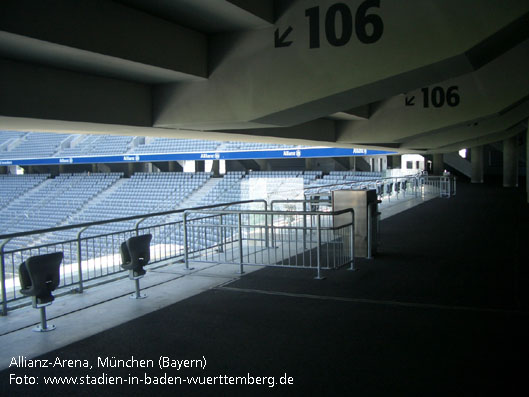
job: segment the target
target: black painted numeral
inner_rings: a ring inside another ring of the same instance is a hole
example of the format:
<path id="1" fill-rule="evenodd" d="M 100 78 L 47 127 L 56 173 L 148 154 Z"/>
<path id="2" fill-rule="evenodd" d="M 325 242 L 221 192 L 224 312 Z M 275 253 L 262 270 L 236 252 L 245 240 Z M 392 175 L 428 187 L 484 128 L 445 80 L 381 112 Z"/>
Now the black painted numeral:
<path id="1" fill-rule="evenodd" d="M 458 91 L 458 86 L 452 86 L 447 89 L 446 96 L 447 102 L 449 106 L 454 107 L 459 105 L 460 101 L 460 97 Z"/>
<path id="2" fill-rule="evenodd" d="M 325 15 L 325 36 L 330 45 L 335 46 L 343 46 L 349 43 L 351 39 L 353 30 L 353 22 L 351 10 L 347 4 L 343 3 L 336 3 L 329 7 Z M 368 14 L 368 10 L 373 7 L 380 8 L 380 0 L 365 0 L 358 8 L 355 14 L 355 33 L 359 41 L 365 44 L 372 44 L 378 41 L 382 37 L 384 29 L 383 19 L 378 15 L 374 14 Z M 305 16 L 309 18 L 309 48 L 320 48 L 320 7 L 316 6 L 305 10 Z"/>
<path id="3" fill-rule="evenodd" d="M 358 7 L 355 17 L 355 31 L 358 38 L 362 43 L 371 44 L 379 40 L 383 34 L 384 26 L 383 22 L 380 16 L 375 14 L 367 14 L 367 10 L 372 7 L 380 8 L 380 0 L 366 0 Z M 371 26 L 371 33 L 368 32 L 368 27 Z"/>
<path id="4" fill-rule="evenodd" d="M 336 46 L 342 46 L 346 44 L 350 41 L 352 34 L 352 15 L 348 6 L 343 3 L 338 3 L 331 6 L 326 14 L 325 25 L 326 38 L 331 45 Z M 340 38 L 337 34 L 336 24 L 337 14 L 340 14 L 342 27 Z"/>
<path id="5" fill-rule="evenodd" d="M 320 48 L 320 30 L 319 11 L 319 7 L 314 7 L 306 10 L 304 15 L 309 18 L 309 48 Z"/>
<path id="6" fill-rule="evenodd" d="M 453 86 L 449 87 L 446 91 L 441 86 L 436 86 L 430 90 L 428 87 L 422 88 L 423 98 L 423 104 L 424 108 L 428 108 L 430 105 L 430 101 L 434 108 L 435 107 L 438 108 L 444 106 L 446 102 L 450 107 L 455 107 L 459 105 L 460 101 L 460 97 L 458 91 L 458 86 Z"/>

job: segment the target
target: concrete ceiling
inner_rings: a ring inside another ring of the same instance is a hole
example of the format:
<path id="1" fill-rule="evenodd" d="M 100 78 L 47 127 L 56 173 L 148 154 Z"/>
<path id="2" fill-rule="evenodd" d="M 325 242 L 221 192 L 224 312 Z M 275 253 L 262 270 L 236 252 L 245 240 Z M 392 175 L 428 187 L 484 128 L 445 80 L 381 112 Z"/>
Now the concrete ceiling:
<path id="1" fill-rule="evenodd" d="M 272 27 L 274 20 L 274 5 L 272 0 L 184 0 L 177 1 L 173 0 L 116 0 L 118 2 L 161 18 L 169 20 L 181 26 L 210 34 L 252 30 Z"/>
<path id="2" fill-rule="evenodd" d="M 524 129 L 529 114 L 529 3 L 525 0 L 409 0 L 405 2 L 366 0 L 267 0 L 45 0 L 3 0 L 0 21 L 0 129 L 86 132 L 143 135 L 322 144 L 334 146 L 391 148 L 404 152 L 448 152 L 479 142 L 498 141 Z"/>

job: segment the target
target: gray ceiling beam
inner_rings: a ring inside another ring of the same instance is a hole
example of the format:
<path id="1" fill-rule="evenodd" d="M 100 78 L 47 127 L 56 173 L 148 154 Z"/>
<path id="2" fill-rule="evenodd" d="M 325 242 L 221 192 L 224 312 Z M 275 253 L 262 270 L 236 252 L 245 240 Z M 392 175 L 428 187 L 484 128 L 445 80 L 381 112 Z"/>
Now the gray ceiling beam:
<path id="1" fill-rule="evenodd" d="M 100 0 L 50 0 L 46 1 L 34 0 L 3 0 L 0 16 L 0 31 L 4 33 L 0 39 L 0 54 L 6 57 L 101 75 L 115 75 L 115 70 L 123 70 L 122 78 L 130 78 L 135 75 L 142 76 L 141 80 L 154 82 L 175 81 L 197 81 L 207 78 L 207 39 L 205 35 L 153 16 L 110 1 Z"/>
<path id="2" fill-rule="evenodd" d="M 457 151 L 466 148 L 470 148 L 483 145 L 496 143 L 525 132 L 527 131 L 527 124 L 521 123 L 511 127 L 506 130 L 490 134 L 481 136 L 454 144 L 446 145 L 436 149 L 427 151 L 426 153 L 449 153 Z"/>
<path id="3" fill-rule="evenodd" d="M 4 116 L 34 119 L 45 119 L 99 123 L 121 124 L 132 126 L 152 126 L 152 107 L 150 86 L 138 83 L 58 69 L 0 58 L 0 115 Z M 22 129 L 39 131 L 38 125 L 30 129 Z M 0 130 L 8 129 L 0 123 Z"/>
<path id="4" fill-rule="evenodd" d="M 529 98 L 508 111 L 497 116 L 439 131 L 437 133 L 413 139 L 402 143 L 402 147 L 413 149 L 428 148 L 438 148 L 448 144 L 453 144 L 506 130 L 509 127 L 520 123 L 529 118 Z"/>
<path id="5" fill-rule="evenodd" d="M 430 135 L 436 135 L 441 131 L 496 116 L 524 100 L 529 94 L 529 75 L 526 70 L 529 63 L 529 39 L 509 51 L 477 71 L 402 94 L 382 101 L 374 110 L 368 121 L 338 122 L 337 141 L 350 143 L 361 142 L 391 142 L 402 143 Z M 427 138 L 418 145 L 422 148 Z"/>
<path id="6" fill-rule="evenodd" d="M 506 3 L 489 2 L 485 8 L 482 1 L 469 0 L 462 3 L 456 0 L 435 1 L 431 0 L 411 1 L 402 4 L 398 2 L 383 2 L 380 9 L 372 8 L 369 13 L 380 16 L 384 24 L 384 33 L 376 43 L 365 44 L 353 35 L 346 45 L 338 46 L 329 43 L 323 30 L 313 34 L 309 28 L 306 2 L 296 1 L 277 19 L 274 29 L 263 29 L 212 39 L 211 45 L 216 53 L 208 81 L 203 83 L 166 86 L 155 92 L 155 125 L 160 127 L 208 129 L 244 129 L 260 124 L 264 127 L 283 127 L 302 123 L 380 100 L 473 71 L 529 35 L 529 28 L 512 29 L 513 25 L 519 26 L 529 11 L 529 3 L 518 0 L 510 0 Z M 514 38 L 503 47 L 490 37 L 515 35 L 520 30 L 524 36 Z M 334 4 L 334 0 L 323 0 L 319 2 L 320 15 Z M 320 37 L 317 48 L 311 48 L 311 40 L 316 41 L 314 36 Z M 492 54 L 488 59 L 484 54 Z"/>
<path id="7" fill-rule="evenodd" d="M 258 29 L 269 27 L 274 23 L 274 0 L 149 0 L 117 0 L 118 2 L 158 17 L 163 18 L 197 31 L 209 34 L 213 34 Z"/>

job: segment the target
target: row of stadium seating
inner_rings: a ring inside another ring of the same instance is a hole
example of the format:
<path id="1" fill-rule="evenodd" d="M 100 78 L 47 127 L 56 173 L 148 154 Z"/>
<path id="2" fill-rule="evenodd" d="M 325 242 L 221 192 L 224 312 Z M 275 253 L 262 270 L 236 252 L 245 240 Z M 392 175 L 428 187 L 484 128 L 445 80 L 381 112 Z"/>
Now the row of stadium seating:
<path id="1" fill-rule="evenodd" d="M 0 131 L 0 146 L 6 144 L 13 142 L 17 140 L 26 134 L 27 133 L 15 131 Z"/>
<path id="2" fill-rule="evenodd" d="M 319 178 L 321 171 L 282 171 L 278 172 L 229 172 L 222 178 L 212 178 L 211 173 L 186 173 L 178 172 L 156 173 L 136 173 L 130 178 L 123 178 L 122 173 L 90 174 L 62 174 L 52 179 L 48 175 L 2 176 L 2 181 L 7 181 L 0 197 L 6 197 L 0 209 L 0 226 L 3 233 L 10 233 L 133 216 L 196 206 L 202 206 L 250 199 L 284 199 L 303 198 L 303 188 L 332 183 L 343 183 L 345 175 L 337 173 Z M 90 227 L 82 235 L 89 236 L 116 232 L 134 227 L 135 221 L 126 221 Z M 78 230 L 68 230 L 48 234 L 37 241 L 41 244 L 76 239 Z M 35 244 L 34 237 L 16 238 L 9 243 L 9 248 L 20 248 Z M 164 223 L 181 219 L 180 215 L 163 218 Z M 194 202 L 190 197 L 203 188 L 202 196 Z M 141 226 L 151 226 L 161 220 L 149 219 Z M 158 233 L 153 243 L 166 238 L 162 233 Z M 109 254 L 116 248 L 109 245 Z M 363 174 L 357 179 L 369 178 Z M 380 174 L 373 174 L 372 178 Z"/>
<path id="3" fill-rule="evenodd" d="M 41 158 L 52 157 L 60 148 L 63 142 L 68 139 L 71 135 L 48 133 L 27 133 L 17 138 L 13 137 L 7 146 L 6 145 L 0 153 L 0 158 L 4 159 L 23 158 Z M 1 131 L 0 136 L 4 135 L 5 131 Z"/>
<path id="4" fill-rule="evenodd" d="M 5 234 L 34 230 L 45 229 L 55 227 L 64 223 L 73 223 L 69 220 L 87 203 L 99 195 L 120 179 L 121 175 L 116 173 L 110 174 L 95 174 L 91 175 L 81 174 L 62 174 L 55 178 L 46 179 L 34 187 L 26 190 L 23 194 L 0 209 L 1 229 Z M 34 237 L 20 237 L 12 240 L 9 245 L 19 248 L 34 242 Z M 31 178 L 15 176 L 30 183 L 34 183 Z"/>
<path id="5" fill-rule="evenodd" d="M 238 142 L 228 141 L 222 146 L 222 150 L 231 151 L 244 151 L 278 149 L 285 149 L 294 147 L 299 148 L 304 147 L 298 145 L 292 146 L 294 145 L 275 144 L 267 143 L 258 143 L 250 142 L 252 143 L 244 142 Z"/>
<path id="6" fill-rule="evenodd" d="M 15 175 L 0 175 L 0 184 L 2 187 L 2 192 L 0 195 L 0 208 L 2 208 L 15 199 L 23 195 L 27 191 L 38 185 L 48 178 L 49 178 L 50 174 L 32 174 L 28 175 L 19 176 Z"/>
<path id="7" fill-rule="evenodd" d="M 332 176 L 339 177 L 343 177 L 343 179 L 347 179 L 345 178 L 351 176 L 374 177 L 381 177 L 383 176 L 382 172 L 378 172 L 356 171 L 330 171 L 329 176 L 332 177 Z"/>
<path id="8" fill-rule="evenodd" d="M 351 171 L 332 171 L 327 175 L 318 175 L 322 177 L 314 180 L 314 185 L 320 185 L 349 182 L 355 182 L 368 181 L 381 178 L 384 176 L 382 172 L 373 172 Z"/>
<path id="9" fill-rule="evenodd" d="M 78 142 L 75 146 L 63 149 L 56 153 L 56 156 L 63 157 L 106 155 L 120 154 L 128 152 L 134 137 L 130 136 L 100 135 L 83 135 L 78 138 Z"/>
<path id="10" fill-rule="evenodd" d="M 148 143 L 143 145 L 140 145 L 132 150 L 132 153 L 161 153 L 184 152 L 204 152 L 215 151 L 221 144 L 221 142 L 215 141 L 194 140 L 163 138 L 155 138 Z"/>
<path id="11" fill-rule="evenodd" d="M 120 184 L 113 190 L 108 192 L 97 200 L 94 200 L 75 216 L 70 223 L 82 223 L 117 218 L 121 218 L 151 213 L 173 210 L 181 202 L 206 182 L 210 178 L 210 173 L 181 173 L 171 172 L 169 173 L 136 173 L 130 178 L 121 180 Z M 85 236 L 116 232 L 134 226 L 134 220 L 91 227 L 86 231 Z M 71 231 L 59 232 L 56 236 L 62 238 L 72 237 Z"/>
<path id="12" fill-rule="evenodd" d="M 0 159 L 29 158 L 65 157 L 107 155 L 136 154 L 147 153 L 151 154 L 162 153 L 195 152 L 230 151 L 240 150 L 247 151 L 256 150 L 293 148 L 293 145 L 287 145 L 260 143 L 230 142 L 165 138 L 145 138 L 137 140 L 132 136 L 64 134 L 5 131 L 0 131 Z"/>

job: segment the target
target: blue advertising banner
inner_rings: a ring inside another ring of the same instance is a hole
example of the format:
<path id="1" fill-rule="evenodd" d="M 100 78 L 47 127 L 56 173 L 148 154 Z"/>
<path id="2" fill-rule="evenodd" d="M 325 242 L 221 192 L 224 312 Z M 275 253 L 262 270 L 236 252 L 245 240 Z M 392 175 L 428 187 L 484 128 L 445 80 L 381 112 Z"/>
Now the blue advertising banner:
<path id="1" fill-rule="evenodd" d="M 246 151 L 208 152 L 188 152 L 156 154 L 127 154 L 121 155 L 99 156 L 65 157 L 31 158 L 27 159 L 0 159 L 0 165 L 6 166 L 11 165 L 50 165 L 73 164 L 114 163 L 147 162 L 159 162 L 183 160 L 237 160 L 260 159 L 305 158 L 340 157 L 387 155 L 396 154 L 396 152 L 378 150 L 335 148 L 310 147 L 308 148 L 300 148 L 268 150 Z"/>

